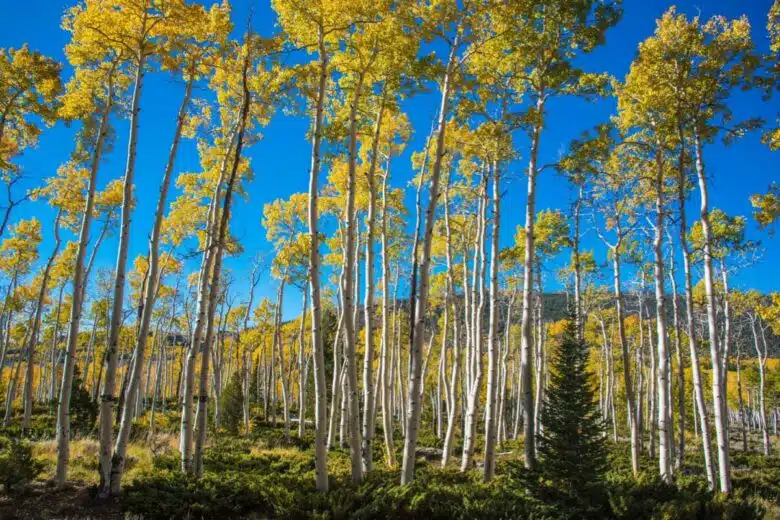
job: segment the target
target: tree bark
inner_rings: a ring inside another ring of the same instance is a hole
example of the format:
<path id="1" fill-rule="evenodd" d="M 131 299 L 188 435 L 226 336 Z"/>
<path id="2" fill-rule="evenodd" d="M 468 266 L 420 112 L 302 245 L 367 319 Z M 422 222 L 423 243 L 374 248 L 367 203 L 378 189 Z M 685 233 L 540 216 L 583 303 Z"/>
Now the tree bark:
<path id="1" fill-rule="evenodd" d="M 703 239 L 703 257 L 707 320 L 712 368 L 712 383 L 714 418 L 717 442 L 720 484 L 720 491 L 727 494 L 731 491 L 728 426 L 726 395 L 723 386 L 723 377 L 718 339 L 713 276 L 713 251 L 711 226 L 709 219 L 709 200 L 707 184 L 704 170 L 702 144 L 698 129 L 694 129 L 695 153 L 695 163 L 701 201 L 700 211 Z"/>
<path id="2" fill-rule="evenodd" d="M 487 381 L 486 430 L 483 477 L 486 482 L 491 480 L 495 472 L 495 452 L 498 420 L 497 411 L 497 397 L 498 393 L 497 384 L 498 359 L 497 346 L 499 340 L 497 330 L 499 289 L 498 284 L 499 258 L 500 205 L 499 166 L 495 160 L 492 165 L 493 182 L 492 193 L 494 212 L 492 230 L 492 235 L 490 269 L 490 300 L 488 340 L 488 377 Z"/>
<path id="3" fill-rule="evenodd" d="M 84 262 L 90 234 L 90 229 L 93 216 L 97 172 L 102 155 L 108 128 L 108 121 L 113 101 L 112 71 L 108 78 L 108 93 L 98 132 L 91 165 L 84 212 L 82 218 L 73 277 L 74 296 L 71 308 L 65 363 L 57 412 L 57 465 L 55 473 L 55 482 L 58 487 L 64 485 L 67 475 L 67 467 L 69 455 L 70 419 L 70 398 L 76 351 L 83 301 L 83 288 L 86 284 L 84 269 Z M 111 421 L 111 406 L 113 402 L 113 393 L 110 394 L 109 409 L 106 414 L 109 424 Z M 52 382 L 56 375 L 56 363 L 53 368 Z M 140 66 L 137 75 L 142 75 Z M 137 108 L 132 114 L 137 114 Z M 141 82 L 137 77 L 137 83 Z M 53 341 L 57 341 L 56 336 Z"/>
<path id="4" fill-rule="evenodd" d="M 445 147 L 445 137 L 451 79 L 454 69 L 457 46 L 457 36 L 455 44 L 451 47 L 443 82 L 437 129 L 436 154 L 431 179 L 428 207 L 426 211 L 425 229 L 422 256 L 420 263 L 420 271 L 419 290 L 416 301 L 410 303 L 414 304 L 415 320 L 413 326 L 413 342 L 410 346 L 410 365 L 407 398 L 406 433 L 402 463 L 401 484 L 408 484 L 413 480 L 415 471 L 417 436 L 421 410 L 420 395 L 422 371 L 422 348 L 425 332 L 425 315 L 427 307 L 429 271 L 431 260 L 431 247 L 434 221 L 439 195 L 439 184 Z"/>

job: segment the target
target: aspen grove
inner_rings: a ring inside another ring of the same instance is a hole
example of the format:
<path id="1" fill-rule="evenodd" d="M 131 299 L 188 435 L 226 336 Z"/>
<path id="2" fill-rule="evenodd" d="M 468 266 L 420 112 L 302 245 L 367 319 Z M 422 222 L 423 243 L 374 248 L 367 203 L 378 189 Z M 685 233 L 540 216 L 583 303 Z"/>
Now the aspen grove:
<path id="1" fill-rule="evenodd" d="M 619 0 L 69 0 L 58 14 L 61 27 L 38 24 L 21 46 L 0 37 L 0 301 L 0 517 L 19 518 L 229 518 L 769 518 L 780 513 L 780 403 L 780 306 L 775 229 L 780 211 L 780 0 L 756 1 L 745 14 L 727 16 L 671 4 L 652 9 Z M 643 11 L 652 12 L 615 63 L 609 61 Z M 56 57 L 34 49 L 49 33 L 66 42 Z"/>

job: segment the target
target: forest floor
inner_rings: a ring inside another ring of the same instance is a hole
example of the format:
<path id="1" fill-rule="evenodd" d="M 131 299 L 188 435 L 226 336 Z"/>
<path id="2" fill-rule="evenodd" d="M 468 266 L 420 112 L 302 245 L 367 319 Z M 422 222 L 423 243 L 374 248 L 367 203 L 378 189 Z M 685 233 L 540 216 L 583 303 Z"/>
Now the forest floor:
<path id="1" fill-rule="evenodd" d="M 210 443 L 204 454 L 205 475 L 201 481 L 186 477 L 179 472 L 178 439 L 173 430 L 150 437 L 141 427 L 129 449 L 122 494 L 116 499 L 103 502 L 95 498 L 98 444 L 94 438 L 77 438 L 72 441 L 67 487 L 55 489 L 52 484 L 57 448 L 52 440 L 39 440 L 33 444 L 33 456 L 44 465 L 36 481 L 12 494 L 0 493 L 0 520 L 208 518 L 398 518 L 423 518 L 427 520 L 459 518 L 525 518 L 533 515 L 557 518 L 544 503 L 530 501 L 519 491 L 523 477 L 517 477 L 522 441 L 507 441 L 498 463 L 497 477 L 489 485 L 482 482 L 478 455 L 473 470 L 462 474 L 456 469 L 461 459 L 453 456 L 452 467 L 441 471 L 438 456 L 442 441 L 426 429 L 421 432 L 420 445 L 426 449 L 418 453 L 418 478 L 410 487 L 398 485 L 398 468 L 387 468 L 383 462 L 381 433 L 375 445 L 375 471 L 360 485 L 351 484 L 349 455 L 346 449 L 336 448 L 329 453 L 330 492 L 325 496 L 314 491 L 312 439 L 311 429 L 299 440 L 294 430 L 288 439 L 281 428 L 257 424 L 247 436 L 209 435 Z M 610 443 L 609 504 L 611 518 L 757 518 L 780 519 L 780 457 L 765 457 L 759 454 L 759 437 L 750 435 L 751 452 L 743 452 L 736 436 L 732 437 L 732 453 L 734 492 L 729 499 L 706 490 L 698 441 L 690 436 L 685 464 L 674 487 L 660 483 L 655 475 L 657 462 L 642 456 L 643 475 L 637 480 L 631 477 L 626 442 Z M 403 445 L 399 436 L 396 445 L 399 456 Z M 483 446 L 477 445 L 474 453 L 480 454 Z M 774 436 L 773 442 L 777 447 L 780 439 Z M 453 452 L 460 453 L 458 441 Z"/>

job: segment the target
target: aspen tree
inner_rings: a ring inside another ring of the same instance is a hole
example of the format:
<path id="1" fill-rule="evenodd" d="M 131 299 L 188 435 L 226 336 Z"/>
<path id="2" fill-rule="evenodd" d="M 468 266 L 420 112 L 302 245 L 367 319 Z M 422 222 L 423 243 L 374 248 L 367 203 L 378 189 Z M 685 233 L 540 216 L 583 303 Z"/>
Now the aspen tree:
<path id="1" fill-rule="evenodd" d="M 172 144 L 162 178 L 152 231 L 149 241 L 149 264 L 147 276 L 150 282 L 146 284 L 142 302 L 139 308 L 139 325 L 131 375 L 125 397 L 126 403 L 133 402 L 138 391 L 151 318 L 158 292 L 158 280 L 160 273 L 160 257 L 159 252 L 161 232 L 168 191 L 178 149 L 189 107 L 193 83 L 209 69 L 209 57 L 226 37 L 230 29 L 229 14 L 226 8 L 215 6 L 208 12 L 200 6 L 181 7 L 179 12 L 162 14 L 170 18 L 162 22 L 166 25 L 162 29 L 166 44 L 170 49 L 162 61 L 167 69 L 180 70 L 186 85 L 184 97 L 178 112 Z M 105 483 L 105 469 L 102 473 L 103 493 L 115 493 L 119 488 L 119 481 L 132 425 L 133 415 L 131 407 L 125 406 L 112 457 L 110 483 Z M 106 437 L 100 439 L 110 444 L 110 430 L 104 429 Z M 101 461 L 101 469 L 109 462 L 106 458 Z M 109 336 L 109 345 L 113 345 L 114 337 Z M 143 67 L 143 63 L 139 61 L 139 67 Z M 140 84 L 137 78 L 137 89 Z"/>
<path id="2" fill-rule="evenodd" d="M 526 226 L 521 331 L 521 391 L 523 402 L 525 466 L 532 470 L 536 460 L 533 392 L 531 386 L 531 298 L 534 264 L 534 229 L 536 186 L 537 174 L 544 168 L 539 163 L 539 144 L 545 125 L 545 107 L 551 98 L 564 94 L 593 95 L 603 91 L 604 77 L 585 73 L 574 66 L 573 61 L 576 56 L 589 52 L 604 42 L 606 30 L 619 20 L 621 12 L 617 3 L 588 1 L 575 3 L 563 0 L 546 3 L 542 6 L 523 2 L 508 4 L 503 16 L 510 39 L 510 48 L 517 49 L 518 70 L 522 71 L 521 78 L 514 87 L 520 94 L 529 97 L 523 120 L 528 137 L 527 199 L 525 217 Z"/>
<path id="3" fill-rule="evenodd" d="M 83 189 L 86 179 L 87 173 L 86 169 L 75 167 L 70 163 L 59 168 L 56 177 L 48 179 L 46 185 L 40 194 L 48 198 L 50 205 L 57 209 L 54 225 L 54 247 L 40 275 L 39 289 L 36 301 L 34 305 L 34 313 L 26 349 L 27 363 L 24 394 L 24 414 L 22 426 L 23 435 L 29 434 L 29 430 L 33 403 L 33 375 L 34 353 L 38 340 L 44 303 L 48 291 L 51 274 L 53 268 L 62 243 L 60 233 L 61 225 L 71 229 L 75 228 L 80 211 L 83 207 Z"/>
<path id="4" fill-rule="evenodd" d="M 12 163 L 12 159 L 21 154 L 27 148 L 35 146 L 42 131 L 41 126 L 51 126 L 58 118 L 59 97 L 63 88 L 60 77 L 62 65 L 25 45 L 18 49 L 8 48 L 0 48 L 0 178 L 6 183 L 7 201 L 3 208 L 3 214 L 0 220 L 0 237 L 3 237 L 14 208 L 29 198 L 29 195 L 16 196 L 12 193 L 14 185 L 21 180 L 20 167 Z"/>
<path id="5" fill-rule="evenodd" d="M 90 171 L 73 272 L 74 299 L 70 314 L 65 362 L 58 405 L 57 424 L 57 441 L 58 455 L 55 479 L 58 486 L 62 486 L 66 480 L 69 451 L 69 416 L 71 384 L 86 281 L 103 234 L 93 250 L 93 254 L 85 268 L 86 255 L 93 215 L 96 204 L 96 177 L 111 128 L 109 118 L 129 82 L 129 78 L 122 67 L 127 51 L 123 48 L 102 48 L 97 42 L 94 34 L 82 23 L 97 15 L 85 6 L 70 9 L 62 24 L 72 35 L 72 42 L 66 49 L 69 60 L 77 69 L 67 88 L 61 113 L 66 118 L 83 120 L 82 135 L 77 154 L 83 162 L 88 162 Z M 86 150 L 93 139 L 95 143 L 90 156 Z M 106 397 L 107 402 L 113 403 L 113 394 Z M 110 420 L 110 407 L 106 412 L 106 420 Z M 108 230 L 109 217 L 103 230 Z M 96 115 L 100 115 L 97 121 L 92 120 Z"/>
<path id="6" fill-rule="evenodd" d="M 324 117 L 329 79 L 331 75 L 330 62 L 347 30 L 361 21 L 361 7 L 367 2 L 354 2 L 350 0 L 306 2 L 298 0 L 272 0 L 272 6 L 279 17 L 280 24 L 291 43 L 317 53 L 317 60 L 312 67 L 317 78 L 316 87 L 311 88 L 310 102 L 314 108 L 311 127 L 312 141 L 312 157 L 309 175 L 309 203 L 308 214 L 310 253 L 310 269 L 311 321 L 315 392 L 315 453 L 316 485 L 318 490 L 324 492 L 328 490 L 327 456 L 326 446 L 327 392 L 325 377 L 324 349 L 322 333 L 322 311 L 321 294 L 318 197 L 319 193 L 319 178 L 322 160 L 321 153 Z"/>

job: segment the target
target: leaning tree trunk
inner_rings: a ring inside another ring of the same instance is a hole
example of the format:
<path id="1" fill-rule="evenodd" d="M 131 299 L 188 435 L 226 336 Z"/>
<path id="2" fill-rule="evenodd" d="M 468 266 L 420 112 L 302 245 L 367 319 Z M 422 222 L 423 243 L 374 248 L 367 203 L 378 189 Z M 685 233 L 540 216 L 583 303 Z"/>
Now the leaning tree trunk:
<path id="1" fill-rule="evenodd" d="M 231 163 L 231 171 L 225 191 L 215 245 L 214 260 L 208 297 L 209 298 L 208 311 L 207 330 L 201 366 L 198 407 L 196 418 L 196 432 L 195 447 L 192 466 L 196 476 L 200 477 L 203 473 L 202 455 L 205 442 L 208 396 L 207 382 L 210 344 L 214 338 L 213 324 L 217 298 L 218 286 L 222 263 L 222 256 L 228 231 L 232 198 L 238 172 L 251 99 L 248 88 L 247 76 L 250 60 L 248 52 L 244 59 L 242 74 L 242 102 L 239 117 L 235 148 Z"/>
<path id="2" fill-rule="evenodd" d="M 22 426 L 22 436 L 28 436 L 30 432 L 30 425 L 33 403 L 33 379 L 34 351 L 38 341 L 42 312 L 44 305 L 44 300 L 47 292 L 51 269 L 61 246 L 61 240 L 59 232 L 62 213 L 62 208 L 57 213 L 54 224 L 54 230 L 55 242 L 53 250 L 43 270 L 41 278 L 40 287 L 36 303 L 34 316 L 32 324 L 32 328 L 26 350 L 27 362 L 24 392 L 24 412 Z M 2 371 L 2 365 L 0 365 L 0 371 Z"/>
<path id="3" fill-rule="evenodd" d="M 454 69 L 457 39 L 451 49 L 443 82 L 437 130 L 436 154 L 431 179 L 429 198 L 426 216 L 422 255 L 419 266 L 419 289 L 416 301 L 410 303 L 414 305 L 415 319 L 413 326 L 413 342 L 410 346 L 410 365 L 407 396 L 406 433 L 402 463 L 401 484 L 408 484 L 413 480 L 415 469 L 417 437 L 421 412 L 420 394 L 422 371 L 422 348 L 425 332 L 425 314 L 427 306 L 429 273 L 431 258 L 431 250 L 435 212 L 438 202 L 440 177 L 443 157 L 445 153 L 445 136 L 451 79 Z"/>
<path id="4" fill-rule="evenodd" d="M 91 164 L 87 195 L 80 231 L 73 276 L 74 297 L 72 301 L 65 362 L 57 411 L 57 465 L 55 475 L 55 483 L 61 487 L 66 481 L 69 452 L 70 420 L 70 397 L 83 300 L 83 287 L 85 283 L 84 263 L 90 234 L 90 229 L 93 216 L 97 174 L 108 130 L 108 122 L 113 100 L 113 82 L 109 75 L 107 100 L 101 118 Z M 112 393 L 108 399 L 109 409 L 106 414 L 110 424 L 111 420 L 110 407 L 114 400 Z M 137 103 L 134 95 L 134 105 L 133 118 L 137 113 Z M 52 379 L 56 377 L 56 363 L 53 367 Z M 140 76 L 141 66 L 138 70 Z"/>
<path id="5" fill-rule="evenodd" d="M 195 364 L 198 352 L 200 350 L 206 318 L 208 303 L 208 289 L 215 251 L 215 243 L 214 232 L 207 233 L 206 244 L 202 256 L 198 282 L 198 289 L 195 314 L 195 324 L 193 328 L 186 360 L 183 367 L 181 401 L 180 443 L 181 465 L 181 470 L 186 473 L 193 473 L 192 463 L 193 433 L 194 426 L 193 415 L 193 405 L 195 382 Z M 222 192 L 222 185 L 227 175 L 227 171 L 230 164 L 229 158 L 237 137 L 237 132 L 232 132 L 220 169 L 220 174 L 214 189 L 214 195 L 210 204 L 206 225 L 207 229 L 213 230 L 217 216 L 218 207 Z"/>
<path id="6" fill-rule="evenodd" d="M 151 319 L 158 290 L 160 273 L 160 254 L 159 250 L 161 230 L 171 178 L 193 87 L 193 78 L 192 73 L 186 85 L 184 98 L 178 112 L 175 131 L 160 189 L 152 232 L 149 242 L 149 251 L 148 280 L 143 297 L 140 322 L 135 349 L 135 359 L 125 398 L 127 403 L 134 402 L 139 386 Z M 101 470 L 102 492 L 117 493 L 120 488 L 128 444 L 133 421 L 132 407 L 126 405 L 122 413 L 122 417 L 111 462 L 110 481 L 106 490 L 105 470 Z M 108 430 L 101 437 L 101 441 L 110 441 L 112 431 Z M 120 333 L 112 327 L 110 334 Z M 121 306 L 113 310 L 121 312 Z"/>

